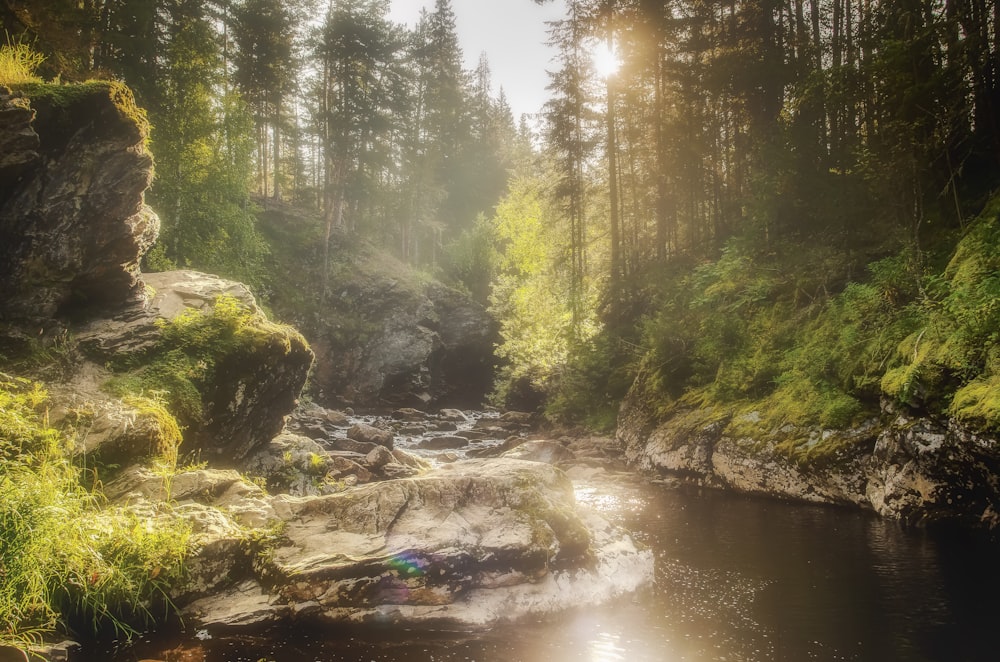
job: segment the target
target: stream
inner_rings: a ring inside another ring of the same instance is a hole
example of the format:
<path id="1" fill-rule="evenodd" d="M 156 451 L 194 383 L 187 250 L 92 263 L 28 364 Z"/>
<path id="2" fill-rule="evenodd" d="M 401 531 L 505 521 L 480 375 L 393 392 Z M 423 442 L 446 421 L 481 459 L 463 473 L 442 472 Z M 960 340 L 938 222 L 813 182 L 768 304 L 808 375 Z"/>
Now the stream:
<path id="1" fill-rule="evenodd" d="M 655 583 L 639 593 L 597 608 L 573 609 L 559 616 L 476 633 L 401 630 L 388 628 L 275 630 L 251 635 L 210 635 L 198 632 L 151 635 L 123 650 L 93 658 L 81 653 L 70 659 L 109 659 L 119 662 L 153 659 L 174 662 L 287 662 L 340 660 L 405 661 L 548 662 L 825 660 L 922 661 L 995 660 L 1000 649 L 1000 548 L 969 533 L 910 529 L 854 510 L 783 502 L 697 488 L 647 482 L 631 474 L 595 468 L 571 468 L 578 500 L 629 530 L 656 553 Z M 398 444 L 435 461 L 439 453 L 415 449 L 416 439 Z"/>

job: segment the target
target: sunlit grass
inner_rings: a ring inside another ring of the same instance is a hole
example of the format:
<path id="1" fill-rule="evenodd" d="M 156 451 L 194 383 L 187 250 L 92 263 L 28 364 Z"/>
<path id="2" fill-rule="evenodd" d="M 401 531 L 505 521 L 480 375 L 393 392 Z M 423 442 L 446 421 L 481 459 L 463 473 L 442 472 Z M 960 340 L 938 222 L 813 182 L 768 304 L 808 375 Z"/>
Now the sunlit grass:
<path id="1" fill-rule="evenodd" d="M 9 85 L 16 85 L 35 82 L 41 82 L 40 78 L 36 76 L 35 72 L 45 59 L 44 55 L 36 52 L 28 45 L 19 40 L 15 41 L 8 36 L 5 44 L 0 47 L 0 84 Z"/>
<path id="2" fill-rule="evenodd" d="M 177 520 L 153 523 L 120 507 L 105 505 L 102 495 L 88 491 L 81 485 L 80 472 L 65 453 L 67 441 L 60 432 L 48 426 L 45 417 L 45 393 L 36 383 L 0 374 L 0 644 L 31 645 L 50 633 L 72 629 L 79 632 L 110 627 L 127 636 L 139 625 L 153 618 L 156 605 L 170 605 L 165 593 L 183 576 L 188 534 L 188 527 Z"/>

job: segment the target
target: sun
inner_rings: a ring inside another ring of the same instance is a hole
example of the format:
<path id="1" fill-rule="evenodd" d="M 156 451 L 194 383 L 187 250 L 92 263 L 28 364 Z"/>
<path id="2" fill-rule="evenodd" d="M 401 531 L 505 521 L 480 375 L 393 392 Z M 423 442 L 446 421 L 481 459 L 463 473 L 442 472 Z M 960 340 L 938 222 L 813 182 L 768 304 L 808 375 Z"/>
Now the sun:
<path id="1" fill-rule="evenodd" d="M 596 72 L 602 78 L 608 78 L 614 75 L 618 71 L 621 66 L 621 61 L 613 46 L 605 42 L 599 42 L 591 54 L 593 64 Z"/>

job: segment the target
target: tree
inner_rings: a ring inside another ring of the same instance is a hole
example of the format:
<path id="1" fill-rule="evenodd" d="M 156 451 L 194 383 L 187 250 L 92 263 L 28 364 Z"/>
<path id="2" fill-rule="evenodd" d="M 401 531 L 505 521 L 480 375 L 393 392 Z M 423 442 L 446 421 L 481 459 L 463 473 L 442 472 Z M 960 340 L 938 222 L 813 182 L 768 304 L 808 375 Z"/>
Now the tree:
<path id="1" fill-rule="evenodd" d="M 276 199 L 281 197 L 281 135 L 286 95 L 295 88 L 293 49 L 295 23 L 292 4 L 279 0 L 241 0 L 235 4 L 231 20 L 233 37 L 236 47 L 232 58 L 236 68 L 234 76 L 238 89 L 254 112 L 257 136 L 258 192 L 266 196 L 269 192 L 268 180 L 272 182 L 270 195 Z"/>

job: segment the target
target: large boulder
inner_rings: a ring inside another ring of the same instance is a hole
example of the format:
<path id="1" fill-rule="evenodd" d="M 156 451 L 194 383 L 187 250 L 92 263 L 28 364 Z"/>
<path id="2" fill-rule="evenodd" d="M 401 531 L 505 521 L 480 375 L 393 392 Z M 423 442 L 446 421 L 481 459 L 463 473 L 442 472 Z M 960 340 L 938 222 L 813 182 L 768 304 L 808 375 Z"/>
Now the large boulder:
<path id="1" fill-rule="evenodd" d="M 5 88 L 0 88 L 0 196 L 0 313 L 1 320 L 31 324 L 45 323 L 54 318 L 76 318 L 119 306 L 143 295 L 138 261 L 156 239 L 159 221 L 143 201 L 144 192 L 153 178 L 152 159 L 145 145 L 149 127 L 127 88 L 120 83 L 96 82 L 72 86 L 42 85 L 26 86 L 24 95 L 13 95 Z"/>
<path id="2" fill-rule="evenodd" d="M 204 627 L 266 623 L 285 618 L 308 618 L 321 623 L 374 622 L 480 627 L 609 599 L 652 580 L 652 558 L 623 532 L 597 516 L 577 509 L 571 481 L 560 471 L 546 464 L 511 460 L 458 462 L 418 477 L 370 484 L 328 496 L 301 498 L 280 495 L 271 499 L 274 514 L 284 523 L 281 540 L 261 562 L 261 576 L 188 606 L 186 618 Z"/>
<path id="3" fill-rule="evenodd" d="M 165 390 L 191 390 L 186 407 L 196 409 L 182 422 L 186 425 L 185 450 L 200 450 L 203 459 L 219 464 L 234 464 L 268 442 L 283 428 L 286 416 L 293 411 L 314 357 L 303 337 L 296 330 L 269 322 L 245 285 L 194 271 L 174 271 L 143 275 L 150 295 L 110 317 L 95 320 L 78 327 L 75 332 L 79 346 L 87 357 L 98 364 L 111 363 L 118 370 L 144 378 L 171 371 L 171 363 L 178 359 L 192 361 L 191 370 L 200 373 L 191 383 L 178 385 L 176 373 Z M 187 337 L 183 326 L 168 337 L 169 323 L 182 315 L 204 315 L 204 326 L 189 325 L 194 331 Z M 216 308 L 221 300 L 227 307 L 219 313 Z"/>

